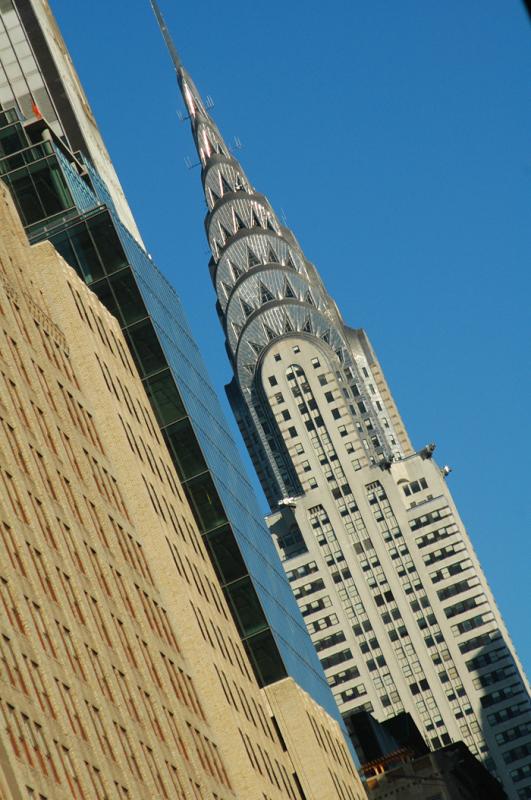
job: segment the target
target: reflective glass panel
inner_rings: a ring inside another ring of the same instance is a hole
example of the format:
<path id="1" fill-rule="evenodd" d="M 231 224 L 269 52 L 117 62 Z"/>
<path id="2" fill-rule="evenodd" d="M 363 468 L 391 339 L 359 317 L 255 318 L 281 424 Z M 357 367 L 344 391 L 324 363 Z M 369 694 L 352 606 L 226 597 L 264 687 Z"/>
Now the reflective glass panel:
<path id="1" fill-rule="evenodd" d="M 246 575 L 247 569 L 242 557 L 240 550 L 230 526 L 227 525 L 222 528 L 211 532 L 205 535 L 205 540 L 210 552 L 219 579 L 222 584 L 230 583 Z"/>
<path id="2" fill-rule="evenodd" d="M 227 519 L 218 494 L 214 485 L 210 474 L 207 473 L 189 481 L 185 484 L 185 488 L 198 523 L 201 530 L 205 532 L 218 527 L 226 523 Z"/>
<path id="3" fill-rule="evenodd" d="M 165 368 L 167 365 L 166 359 L 150 319 L 146 320 L 129 328 L 124 332 L 130 344 L 138 368 L 142 376 L 146 377 Z"/>
<path id="4" fill-rule="evenodd" d="M 174 458 L 174 462 L 178 470 L 180 478 L 185 480 L 193 477 L 207 470 L 207 466 L 200 448 L 194 431 L 188 418 L 187 417 L 169 426 L 163 432 Z"/>
<path id="5" fill-rule="evenodd" d="M 174 421 L 183 417 L 186 413 L 181 398 L 175 385 L 174 379 L 169 369 L 167 369 L 162 372 L 152 377 L 145 379 L 144 384 L 147 394 L 152 404 L 160 426 L 163 427 Z"/>

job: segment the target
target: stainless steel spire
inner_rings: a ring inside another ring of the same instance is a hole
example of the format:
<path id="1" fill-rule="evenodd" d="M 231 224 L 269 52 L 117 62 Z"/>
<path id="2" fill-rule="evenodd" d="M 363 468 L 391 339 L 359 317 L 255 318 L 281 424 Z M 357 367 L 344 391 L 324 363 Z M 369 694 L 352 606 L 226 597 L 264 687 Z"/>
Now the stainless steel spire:
<path id="1" fill-rule="evenodd" d="M 314 266 L 307 259 L 292 232 L 281 224 L 268 200 L 254 189 L 206 110 L 196 88 L 179 61 L 178 74 L 202 168 L 202 180 L 208 211 L 205 223 L 211 253 L 210 269 L 234 377 L 227 393 L 272 510 L 268 523 L 341 712 L 367 708 L 381 720 L 405 710 L 411 713 L 427 742 L 435 748 L 460 739 L 502 780 L 514 800 L 519 771 L 505 766 L 531 753 L 527 727 L 513 734 L 526 743 L 514 748 L 498 727 L 515 715 L 529 715 L 525 681 L 502 620 L 445 481 L 446 472 L 433 461 L 433 445 L 414 452 L 381 368 L 364 332 L 347 327 Z"/>
<path id="2" fill-rule="evenodd" d="M 258 397 L 262 381 L 260 365 L 266 351 L 277 339 L 296 336 L 313 339 L 335 372 L 340 371 L 347 385 L 353 382 L 365 410 L 362 415 L 369 423 L 372 436 L 366 439 L 370 457 L 376 462 L 392 459 L 404 454 L 402 437 L 394 430 L 383 399 L 363 371 L 367 360 L 356 340 L 356 334 L 345 326 L 335 303 L 327 293 L 315 268 L 306 258 L 293 233 L 282 225 L 265 196 L 256 192 L 208 113 L 192 80 L 183 67 L 156 2 L 151 1 L 178 75 L 180 88 L 187 108 L 202 169 L 203 184 L 208 210 L 206 226 L 212 256 L 211 273 L 215 287 L 229 355 L 234 367 L 235 381 L 229 394 L 240 425 L 256 435 L 250 435 L 252 458 L 262 465 L 264 490 L 272 503 L 299 491 L 300 486 L 268 408 L 260 406 Z"/>
<path id="3" fill-rule="evenodd" d="M 173 62 L 176 73 L 178 74 L 182 65 L 180 57 L 170 34 L 159 6 L 157 0 L 150 0 L 152 8 L 169 52 Z"/>

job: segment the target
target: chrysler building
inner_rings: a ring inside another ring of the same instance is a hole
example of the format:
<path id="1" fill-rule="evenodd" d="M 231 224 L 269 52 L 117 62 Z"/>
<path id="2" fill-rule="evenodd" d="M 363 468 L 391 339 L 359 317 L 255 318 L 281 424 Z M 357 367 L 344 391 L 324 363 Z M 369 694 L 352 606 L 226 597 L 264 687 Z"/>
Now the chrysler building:
<path id="1" fill-rule="evenodd" d="M 228 388 L 230 402 L 271 509 L 269 527 L 326 675 L 344 718 L 363 708 L 380 720 L 408 711 L 433 749 L 460 740 L 500 779 L 511 799 L 531 798 L 531 714 L 526 679 L 493 596 L 447 486 L 448 468 L 437 465 L 431 442 L 417 449 L 411 442 L 367 333 L 347 325 L 315 266 L 306 257 L 293 232 L 284 226 L 265 196 L 256 190 L 225 142 L 174 47 L 158 8 L 153 4 L 173 60 L 198 154 L 207 209 L 206 230 L 212 256 L 209 267 L 234 378 Z"/>

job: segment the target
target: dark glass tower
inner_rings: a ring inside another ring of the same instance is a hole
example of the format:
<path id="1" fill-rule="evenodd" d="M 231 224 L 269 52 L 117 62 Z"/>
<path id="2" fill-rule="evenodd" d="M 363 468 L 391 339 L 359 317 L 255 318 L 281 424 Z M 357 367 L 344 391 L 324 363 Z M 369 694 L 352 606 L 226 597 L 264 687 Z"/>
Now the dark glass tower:
<path id="1" fill-rule="evenodd" d="M 4 110 L 0 112 L 0 175 L 10 188 L 31 242 L 49 239 L 120 322 L 170 452 L 260 685 L 267 685 L 289 675 L 335 718 L 338 713 L 251 487 L 177 295 L 139 243 L 139 237 L 125 225 L 130 212 L 118 186 L 108 187 L 101 174 L 115 175 L 100 152 L 101 168 L 96 169 L 90 150 L 97 138 L 81 119 L 87 138 L 75 139 L 75 127 L 69 117 L 83 91 L 79 87 L 68 104 L 64 96 L 71 88 L 55 77 L 63 75 L 56 64 L 68 61 L 64 44 L 59 53 L 50 51 L 51 38 L 45 35 L 50 14 L 40 21 L 42 4 L 9 0 L 0 7 L 0 20 L 4 33 L 4 72 L 0 76 Z M 24 76 L 19 41 L 32 45 L 32 73 L 37 75 L 43 92 L 28 102 L 29 76 Z M 7 66 L 12 62 L 24 77 L 25 84 L 9 82 Z M 81 149 L 72 150 L 70 139 Z M 48 109 L 52 124 L 44 118 Z"/>
<path id="2" fill-rule="evenodd" d="M 434 445 L 413 449 L 374 351 L 364 331 L 347 327 L 313 264 L 308 261 L 292 232 L 282 225 L 265 196 L 256 191 L 224 141 L 174 47 L 155 2 L 151 1 L 172 57 L 202 169 L 201 174 L 208 211 L 205 224 L 212 257 L 209 266 L 234 377 L 228 389 L 229 398 L 272 511 L 267 521 L 338 706 L 346 716 L 362 709 L 382 720 L 408 711 L 433 749 L 462 740 L 502 782 L 511 799 L 531 797 L 531 711 L 526 680 L 496 604 L 447 486 L 448 468 L 440 468 L 433 459 Z"/>

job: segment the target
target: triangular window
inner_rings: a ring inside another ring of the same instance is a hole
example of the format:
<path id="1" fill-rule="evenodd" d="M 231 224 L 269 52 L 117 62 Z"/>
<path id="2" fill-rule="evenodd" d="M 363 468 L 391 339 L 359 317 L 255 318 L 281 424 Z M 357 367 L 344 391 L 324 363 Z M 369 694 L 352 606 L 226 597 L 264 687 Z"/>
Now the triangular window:
<path id="1" fill-rule="evenodd" d="M 223 195 L 224 195 L 229 192 L 230 192 L 234 191 L 230 185 L 223 175 L 221 175 L 221 183 L 222 191 Z"/>
<path id="2" fill-rule="evenodd" d="M 309 290 L 306 294 L 306 302 L 310 305 L 315 306 L 315 304 L 312 296 L 310 291 Z"/>
<path id="3" fill-rule="evenodd" d="M 284 295 L 287 298 L 296 298 L 296 296 L 289 282 L 286 280 L 285 284 L 285 288 Z"/>
<path id="4" fill-rule="evenodd" d="M 241 229 L 247 228 L 245 224 L 237 213 L 235 213 L 235 228 L 236 232 Z"/>
<path id="5" fill-rule="evenodd" d="M 220 227 L 221 233 L 223 238 L 222 243 L 223 244 L 230 239 L 233 235 L 233 233 L 229 232 L 225 227 L 225 226 L 220 223 Z"/>
<path id="6" fill-rule="evenodd" d="M 296 270 L 297 268 L 290 253 L 288 253 L 287 262 L 287 264 L 286 265 Z"/>
<path id="7" fill-rule="evenodd" d="M 252 216 L 252 226 L 255 227 L 261 227 L 261 224 L 256 212 L 253 209 Z"/>
<path id="8" fill-rule="evenodd" d="M 211 189 L 210 188 L 211 199 L 213 204 L 215 204 L 220 198 L 220 196 L 215 192 Z"/>
<path id="9" fill-rule="evenodd" d="M 322 339 L 329 344 L 330 342 L 330 330 L 328 330 L 324 332 L 322 336 Z"/>
<path id="10" fill-rule="evenodd" d="M 221 284 L 225 293 L 226 297 L 228 298 L 232 290 L 232 287 L 227 284 L 228 283 L 222 281 Z"/>
<path id="11" fill-rule="evenodd" d="M 237 323 L 232 323 L 234 331 L 238 338 L 242 330 L 242 326 Z"/>
<path id="12" fill-rule="evenodd" d="M 284 331 L 287 332 L 293 332 L 293 327 L 289 318 L 287 317 L 286 316 L 284 327 Z"/>
<path id="13" fill-rule="evenodd" d="M 336 350 L 336 354 L 341 362 L 343 361 L 343 353 L 341 349 L 337 349 L 339 350 Z"/>
<path id="14" fill-rule="evenodd" d="M 260 300 L 262 304 L 264 303 L 273 301 L 275 298 L 266 286 L 262 283 L 260 283 L 260 289 L 259 287 L 260 296 Z"/>
<path id="15" fill-rule="evenodd" d="M 303 326 L 303 331 L 306 332 L 311 333 L 312 331 L 311 321 L 309 317 L 307 317 Z"/>
<path id="16" fill-rule="evenodd" d="M 248 264 L 249 268 L 250 268 L 261 265 L 262 262 L 261 262 L 253 251 L 249 248 L 248 249 Z"/>
<path id="17" fill-rule="evenodd" d="M 262 351 L 263 347 L 263 345 L 256 343 L 252 342 L 248 342 L 253 351 L 258 355 Z"/>
<path id="18" fill-rule="evenodd" d="M 267 228 L 272 231 L 276 232 L 274 227 L 272 223 L 270 218 L 268 216 L 267 223 Z"/>
<path id="19" fill-rule="evenodd" d="M 280 263 L 280 262 L 272 246 L 270 244 L 268 254 L 268 258 L 270 263 Z"/>
<path id="20" fill-rule="evenodd" d="M 249 304 L 242 300 L 241 299 L 241 303 L 242 309 L 246 317 L 248 317 L 252 314 L 254 310 Z"/>
<path id="21" fill-rule="evenodd" d="M 232 262 L 229 261 L 229 265 L 231 269 L 235 281 L 236 281 L 240 278 L 243 273 L 243 271 Z"/>
<path id="22" fill-rule="evenodd" d="M 274 340 L 277 336 L 276 332 L 264 324 L 264 328 L 267 336 L 269 340 Z"/>
<path id="23" fill-rule="evenodd" d="M 246 364 L 245 367 L 250 374 L 254 376 L 255 366 L 254 364 Z"/>

